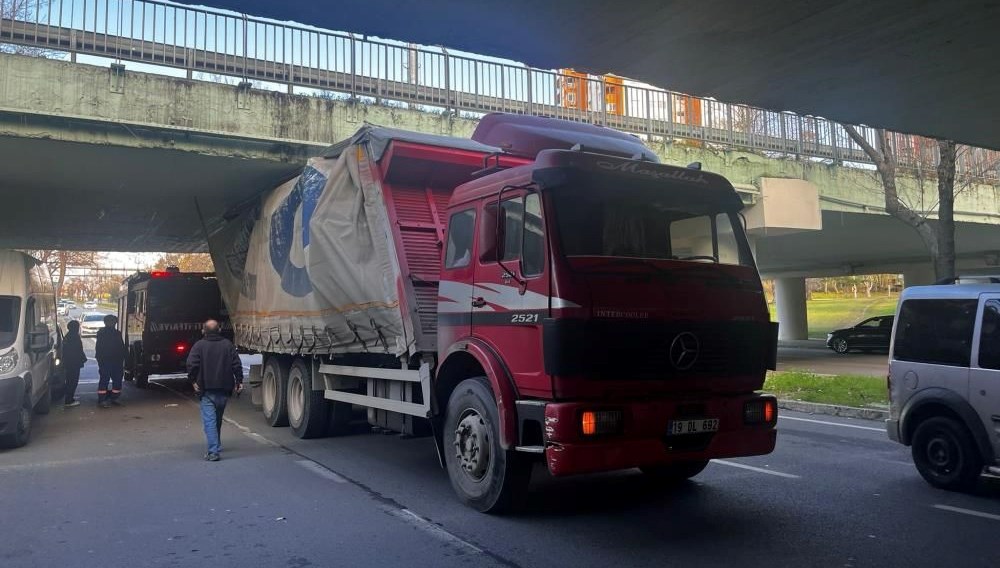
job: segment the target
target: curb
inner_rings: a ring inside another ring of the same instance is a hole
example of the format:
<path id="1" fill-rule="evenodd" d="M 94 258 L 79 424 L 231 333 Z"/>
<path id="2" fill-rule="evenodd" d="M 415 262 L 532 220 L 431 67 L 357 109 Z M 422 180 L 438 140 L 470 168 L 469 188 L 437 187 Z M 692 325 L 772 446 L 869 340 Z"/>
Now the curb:
<path id="1" fill-rule="evenodd" d="M 778 408 L 789 410 L 808 413 L 843 417 L 877 421 L 883 421 L 889 419 L 889 411 L 871 408 L 860 408 L 836 405 L 788 400 L 778 399 Z"/>

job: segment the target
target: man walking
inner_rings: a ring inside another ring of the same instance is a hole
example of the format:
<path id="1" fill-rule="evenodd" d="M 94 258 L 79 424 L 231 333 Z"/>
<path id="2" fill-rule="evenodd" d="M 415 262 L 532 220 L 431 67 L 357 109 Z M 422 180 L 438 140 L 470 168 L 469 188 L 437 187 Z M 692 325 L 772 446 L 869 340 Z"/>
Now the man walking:
<path id="1" fill-rule="evenodd" d="M 99 368 L 98 403 L 100 408 L 108 408 L 112 405 L 120 406 L 119 397 L 121 392 L 126 351 L 121 335 L 116 328 L 118 317 L 109 314 L 103 318 L 105 327 L 98 331 L 96 338 L 96 358 Z"/>
<path id="2" fill-rule="evenodd" d="M 243 392 L 243 367 L 235 346 L 227 339 L 221 336 L 219 323 L 215 320 L 207 320 L 203 326 L 204 337 L 193 345 L 187 359 L 188 376 L 193 383 L 194 392 L 200 396 L 200 408 L 208 449 L 205 459 L 209 461 L 218 461 L 222 450 L 220 437 L 224 410 L 231 394 Z"/>
<path id="3" fill-rule="evenodd" d="M 63 339 L 62 348 L 62 360 L 64 367 L 65 380 L 64 407 L 69 408 L 79 406 L 80 402 L 76 399 L 75 394 L 78 386 L 81 369 L 87 360 L 80 334 L 80 321 L 72 320 L 67 323 L 67 333 Z"/>

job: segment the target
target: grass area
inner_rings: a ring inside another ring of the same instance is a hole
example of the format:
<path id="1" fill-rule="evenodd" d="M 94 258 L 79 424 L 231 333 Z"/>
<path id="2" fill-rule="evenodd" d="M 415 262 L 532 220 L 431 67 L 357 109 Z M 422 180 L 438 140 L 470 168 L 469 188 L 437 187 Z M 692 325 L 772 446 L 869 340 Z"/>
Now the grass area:
<path id="1" fill-rule="evenodd" d="M 852 326 L 869 317 L 884 315 L 890 315 L 895 312 L 898 296 L 887 297 L 883 294 L 869 298 L 862 295 L 856 299 L 852 297 L 842 297 L 814 293 L 812 299 L 807 302 L 807 312 L 809 332 L 809 337 L 825 339 L 827 333 L 833 330 Z M 776 321 L 776 313 L 774 304 L 770 304 L 771 316 Z"/>
<path id="2" fill-rule="evenodd" d="M 764 390 L 781 398 L 795 400 L 855 407 L 864 407 L 872 405 L 888 405 L 888 397 L 885 380 L 877 377 L 850 375 L 825 376 L 796 371 L 771 372 L 765 381 Z"/>

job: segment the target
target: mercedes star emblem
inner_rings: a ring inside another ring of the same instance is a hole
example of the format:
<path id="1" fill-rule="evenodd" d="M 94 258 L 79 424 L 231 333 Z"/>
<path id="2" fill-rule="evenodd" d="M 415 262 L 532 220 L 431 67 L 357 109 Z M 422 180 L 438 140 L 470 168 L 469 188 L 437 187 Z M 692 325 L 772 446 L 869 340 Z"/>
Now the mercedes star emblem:
<path id="1" fill-rule="evenodd" d="M 675 337 L 670 346 L 669 357 L 671 363 L 675 369 L 683 371 L 690 369 L 696 362 L 699 356 L 700 346 L 697 336 L 690 332 L 682 332 Z"/>

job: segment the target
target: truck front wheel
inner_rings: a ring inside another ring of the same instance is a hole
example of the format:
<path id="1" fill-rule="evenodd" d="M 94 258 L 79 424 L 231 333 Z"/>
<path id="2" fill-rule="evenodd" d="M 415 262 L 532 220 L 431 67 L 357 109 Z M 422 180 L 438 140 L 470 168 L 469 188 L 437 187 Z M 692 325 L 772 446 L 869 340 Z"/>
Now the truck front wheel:
<path id="1" fill-rule="evenodd" d="M 697 461 L 683 462 L 639 467 L 643 473 L 659 482 L 668 483 L 678 483 L 686 480 L 702 472 L 708 464 L 708 460 L 701 460 Z"/>
<path id="2" fill-rule="evenodd" d="M 269 356 L 266 361 L 263 372 L 261 388 L 262 392 L 262 408 L 264 416 L 270 426 L 275 427 L 288 426 L 288 417 L 286 400 L 289 368 L 288 364 L 284 358 L 276 356 Z"/>
<path id="3" fill-rule="evenodd" d="M 446 466 L 452 486 L 462 501 L 480 512 L 501 513 L 517 508 L 526 496 L 531 472 L 531 462 L 515 452 L 503 449 L 500 444 L 498 408 L 489 383 L 485 377 L 477 377 L 460 382 L 449 398 L 444 427 L 444 450 Z"/>
<path id="4" fill-rule="evenodd" d="M 329 406 L 324 397 L 323 391 L 315 391 L 312 387 L 313 376 L 310 367 L 305 360 L 298 358 L 293 363 L 289 371 L 287 393 L 288 421 L 296 437 L 303 439 L 320 437 L 326 434 L 329 411 Z"/>

